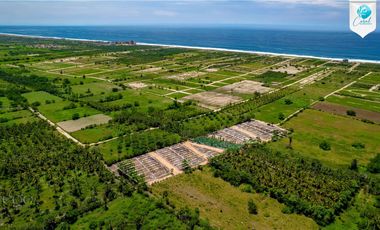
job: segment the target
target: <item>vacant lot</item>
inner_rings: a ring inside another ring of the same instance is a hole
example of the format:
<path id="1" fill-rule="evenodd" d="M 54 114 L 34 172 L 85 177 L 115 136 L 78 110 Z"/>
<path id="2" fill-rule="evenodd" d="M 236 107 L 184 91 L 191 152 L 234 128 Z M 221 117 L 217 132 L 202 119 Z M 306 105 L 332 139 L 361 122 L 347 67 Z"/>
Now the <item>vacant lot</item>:
<path id="1" fill-rule="evenodd" d="M 255 92 L 260 93 L 265 93 L 270 91 L 272 89 L 267 87 L 262 86 L 262 83 L 248 80 L 244 80 L 244 81 L 239 82 L 229 85 L 220 88 L 217 90 L 231 93 L 246 94 L 254 94 Z"/>
<path id="2" fill-rule="evenodd" d="M 213 109 L 218 108 L 241 101 L 241 98 L 236 96 L 229 95 L 213 92 L 204 92 L 200 93 L 184 97 L 183 99 L 189 100 L 193 100 L 199 102 L 199 105 L 203 107 Z"/>
<path id="3" fill-rule="evenodd" d="M 352 107 L 344 106 L 337 104 L 325 102 L 321 102 L 314 105 L 313 108 L 319 110 L 339 115 L 347 115 L 347 111 L 353 111 L 357 114 L 353 117 L 360 119 L 365 119 L 378 123 L 380 123 L 380 113 L 361 109 L 354 108 Z"/>
<path id="4" fill-rule="evenodd" d="M 373 158 L 378 153 L 380 153 L 380 135 L 373 135 L 380 132 L 380 126 L 366 123 L 361 121 L 314 110 L 305 110 L 305 111 L 284 124 L 285 128 L 294 130 L 292 148 L 291 150 L 287 148 L 288 142 L 287 138 L 277 142 L 271 143 L 270 146 L 292 154 L 299 154 L 312 158 L 318 159 L 332 166 L 342 166 L 347 167 L 353 159 L 358 159 L 360 165 L 367 164 L 369 159 Z M 320 144 L 324 141 L 330 144 L 331 150 L 326 151 L 321 149 Z M 363 144 L 365 148 L 355 148 L 353 145 L 359 143 Z"/>
<path id="5" fill-rule="evenodd" d="M 98 114 L 92 116 L 81 118 L 77 120 L 73 120 L 61 122 L 57 123 L 59 126 L 68 132 L 73 132 L 83 129 L 81 128 L 85 128 L 91 125 L 96 125 L 105 124 L 109 122 L 112 118 L 106 115 L 102 114 Z"/>
<path id="6" fill-rule="evenodd" d="M 196 171 L 191 174 L 184 174 L 170 178 L 153 186 L 152 189 L 154 194 L 161 196 L 167 190 L 169 200 L 178 207 L 183 207 L 188 206 L 192 208 L 199 207 L 201 217 L 209 220 L 210 224 L 218 229 L 318 229 L 318 227 L 312 219 L 299 215 L 293 214 L 288 215 L 281 212 L 281 210 L 284 206 L 275 200 L 261 194 L 253 193 L 246 193 L 219 178 L 213 177 L 211 172 L 207 168 L 202 171 Z M 249 199 L 253 199 L 258 208 L 258 215 L 252 215 L 248 213 L 247 204 Z"/>

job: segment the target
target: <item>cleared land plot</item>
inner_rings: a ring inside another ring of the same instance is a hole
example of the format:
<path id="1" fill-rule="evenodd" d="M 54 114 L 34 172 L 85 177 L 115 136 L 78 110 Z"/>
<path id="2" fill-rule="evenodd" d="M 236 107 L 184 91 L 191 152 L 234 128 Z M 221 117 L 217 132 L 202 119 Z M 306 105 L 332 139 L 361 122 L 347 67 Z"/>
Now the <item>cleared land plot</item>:
<path id="1" fill-rule="evenodd" d="M 183 172 L 184 162 L 185 162 L 191 167 L 195 167 L 206 164 L 208 160 L 222 153 L 224 150 L 217 148 L 185 141 L 184 143 L 177 144 L 142 155 L 115 164 L 111 167 L 117 168 L 121 174 L 128 177 L 134 175 L 142 176 L 148 184 L 152 184 L 158 182 L 171 176 L 179 174 Z"/>
<path id="2" fill-rule="evenodd" d="M 247 142 L 256 140 L 258 141 L 267 142 L 271 141 L 273 136 L 278 135 L 283 136 L 287 131 L 277 126 L 273 125 L 257 120 L 252 120 L 254 121 L 247 122 L 224 129 L 216 132 L 209 135 L 209 137 L 215 138 L 220 140 L 237 144 L 243 144 Z"/>
<path id="3" fill-rule="evenodd" d="M 263 83 L 248 80 L 244 80 L 244 81 L 239 82 L 229 85 L 222 87 L 216 90 L 221 91 L 234 93 L 243 94 L 254 94 L 255 92 L 262 93 L 270 92 L 271 88 L 265 87 L 261 84 Z"/>
<path id="4" fill-rule="evenodd" d="M 302 67 L 298 67 L 290 65 L 285 65 L 287 66 L 283 66 L 279 68 L 278 68 L 271 71 L 284 73 L 291 74 L 296 74 L 301 72 L 305 69 Z"/>
<path id="5" fill-rule="evenodd" d="M 85 128 L 91 125 L 96 125 L 105 124 L 109 122 L 112 118 L 106 115 L 102 114 L 98 114 L 92 116 L 81 118 L 77 120 L 73 120 L 61 122 L 60 122 L 56 124 L 68 132 L 73 132 L 83 129 L 81 128 Z"/>
<path id="6" fill-rule="evenodd" d="M 144 83 L 140 82 L 130 82 L 132 83 L 128 83 L 127 86 L 133 89 L 139 89 L 147 87 L 148 85 Z"/>
<path id="7" fill-rule="evenodd" d="M 247 134 L 236 130 L 231 128 L 226 128 L 222 130 L 220 130 L 218 131 L 208 135 L 209 137 L 218 139 L 224 141 L 233 143 L 238 144 L 242 144 L 251 140 L 252 140 L 250 136 Z"/>
<path id="8" fill-rule="evenodd" d="M 280 141 L 270 143 L 270 146 L 291 154 L 301 154 L 307 157 L 318 159 L 325 163 L 334 166 L 342 166 L 347 167 L 353 159 L 357 159 L 359 164 L 367 164 L 370 159 L 380 152 L 380 136 L 375 134 L 380 133 L 380 125 L 367 124 L 361 121 L 315 110 L 306 110 L 297 116 L 284 124 L 285 128 L 294 130 L 292 141 L 292 149 L 288 149 L 289 139 L 283 139 Z M 326 151 L 321 149 L 320 144 L 324 141 L 330 144 L 331 150 Z M 364 144 L 364 148 L 357 148 L 353 146 L 358 143 Z"/>
<path id="9" fill-rule="evenodd" d="M 347 111 L 353 111 L 357 114 L 353 117 L 360 119 L 364 119 L 372 121 L 378 123 L 380 123 L 380 113 L 351 107 L 344 106 L 337 104 L 325 102 L 321 102 L 314 105 L 313 108 L 319 110 L 339 115 L 343 115 L 347 116 Z"/>
<path id="10" fill-rule="evenodd" d="M 171 175 L 171 171 L 159 162 L 159 161 L 148 154 L 144 154 L 146 155 L 139 156 L 132 159 L 121 162 L 117 164 L 117 166 L 120 172 L 125 175 L 129 175 L 135 173 L 140 176 L 144 178 L 147 183 L 152 183 L 156 181 L 161 180 Z"/>
<path id="11" fill-rule="evenodd" d="M 192 71 L 190 72 L 182 73 L 174 75 L 169 76 L 166 78 L 170 79 L 179 80 L 181 81 L 186 80 L 191 78 L 195 78 L 200 76 L 204 74 L 205 73 L 200 72 Z"/>
<path id="12" fill-rule="evenodd" d="M 188 100 L 192 100 L 198 102 L 200 106 L 207 108 L 214 109 L 219 108 L 241 101 L 241 98 L 236 96 L 228 95 L 215 92 L 203 92 L 184 97 L 183 99 Z"/>
<path id="13" fill-rule="evenodd" d="M 204 155 L 209 159 L 210 159 L 222 153 L 225 150 L 219 149 L 205 145 L 197 144 L 198 143 L 189 142 L 189 143 L 195 150 Z"/>
<path id="14" fill-rule="evenodd" d="M 153 193 L 160 197 L 167 192 L 169 200 L 177 207 L 182 208 L 187 207 L 200 209 L 200 214 L 201 218 L 207 219 L 211 225 L 217 229 L 255 229 L 259 230 L 276 229 L 303 229 L 318 229 L 318 225 L 311 219 L 301 215 L 293 214 L 284 214 L 281 210 L 286 206 L 273 199 L 263 194 L 242 192 L 238 187 L 233 186 L 219 178 L 213 177 L 211 170 L 207 167 L 200 171 L 196 171 L 190 174 L 184 174 L 174 177 L 168 179 L 152 186 Z M 247 204 L 249 199 L 253 199 L 258 209 L 258 215 L 252 215 L 248 213 Z"/>
<path id="15" fill-rule="evenodd" d="M 206 162 L 205 158 L 199 156 L 188 148 L 183 144 L 181 143 L 182 144 L 177 144 L 169 147 L 157 150 L 155 152 L 166 160 L 172 165 L 178 169 L 183 171 L 184 162 L 186 161 L 190 167 L 195 167 L 205 163 Z"/>

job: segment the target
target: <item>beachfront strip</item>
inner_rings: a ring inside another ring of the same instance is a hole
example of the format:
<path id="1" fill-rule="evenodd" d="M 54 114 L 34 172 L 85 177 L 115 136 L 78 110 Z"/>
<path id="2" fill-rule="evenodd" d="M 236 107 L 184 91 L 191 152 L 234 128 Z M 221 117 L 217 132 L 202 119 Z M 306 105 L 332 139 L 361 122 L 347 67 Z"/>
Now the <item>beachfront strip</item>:
<path id="1" fill-rule="evenodd" d="M 211 158 L 223 153 L 225 149 L 218 148 L 203 144 L 192 142 L 194 141 L 187 141 L 161 149 L 114 164 L 110 168 L 119 175 L 130 177 L 136 175 L 143 177 L 148 185 L 150 185 L 168 178 L 182 173 L 188 168 L 194 168 L 208 163 Z M 275 125 L 256 120 L 252 120 L 244 123 L 220 130 L 209 135 L 208 136 L 219 140 L 235 144 L 243 144 L 256 141 L 259 142 L 269 142 L 275 137 L 280 137 L 286 135 L 287 131 Z"/>

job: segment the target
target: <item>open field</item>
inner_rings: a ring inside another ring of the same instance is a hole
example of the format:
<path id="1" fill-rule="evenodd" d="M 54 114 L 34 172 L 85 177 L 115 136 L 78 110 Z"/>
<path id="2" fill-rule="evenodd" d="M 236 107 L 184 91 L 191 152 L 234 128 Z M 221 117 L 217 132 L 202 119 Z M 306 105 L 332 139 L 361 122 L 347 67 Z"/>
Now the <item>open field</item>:
<path id="1" fill-rule="evenodd" d="M 87 127 L 91 125 L 96 125 L 105 124 L 109 122 L 112 118 L 103 114 L 99 114 L 97 115 L 90 116 L 82 118 L 81 118 L 77 120 L 73 120 L 61 122 L 60 122 L 56 124 L 68 132 L 74 132 L 82 129 Z"/>
<path id="2" fill-rule="evenodd" d="M 238 187 L 234 187 L 221 179 L 213 177 L 209 169 L 206 166 L 202 171 L 198 170 L 190 174 L 185 174 L 170 178 L 160 183 L 153 185 L 152 189 L 154 194 L 160 197 L 165 192 L 167 192 L 169 201 L 178 207 L 183 207 L 188 206 L 192 208 L 199 207 L 201 217 L 208 219 L 211 225 L 220 229 L 319 229 L 313 220 L 300 215 L 292 214 L 284 214 L 280 211 L 284 206 L 273 199 L 261 194 L 243 192 Z M 248 199 L 253 199 L 258 207 L 258 215 L 249 214 L 247 208 Z"/>
<path id="3" fill-rule="evenodd" d="M 353 159 L 357 159 L 361 165 L 367 164 L 369 159 L 374 157 L 380 150 L 380 136 L 373 134 L 380 133 L 380 125 L 367 124 L 361 121 L 350 118 L 334 115 L 328 113 L 315 110 L 306 110 L 297 116 L 284 124 L 285 128 L 294 130 L 292 148 L 291 150 L 287 148 L 288 143 L 288 139 L 286 138 L 278 142 L 270 143 L 271 147 L 293 154 L 300 154 L 311 158 L 318 159 L 327 164 L 333 166 L 342 166 L 347 167 Z M 327 141 L 331 146 L 331 150 L 326 151 L 318 147 L 323 141 Z M 365 148 L 356 148 L 352 145 L 356 143 L 360 143 L 364 144 Z"/>
<path id="4" fill-rule="evenodd" d="M 323 103 L 318 103 L 313 106 L 314 109 L 339 115 L 348 116 L 349 111 L 353 111 L 356 113 L 352 115 L 351 114 L 351 118 L 355 118 L 363 120 L 368 120 L 379 124 L 380 122 L 380 113 L 378 112 L 374 112 L 366 110 L 358 109 L 357 108 L 344 106 L 337 104 L 325 102 L 321 102 Z"/>

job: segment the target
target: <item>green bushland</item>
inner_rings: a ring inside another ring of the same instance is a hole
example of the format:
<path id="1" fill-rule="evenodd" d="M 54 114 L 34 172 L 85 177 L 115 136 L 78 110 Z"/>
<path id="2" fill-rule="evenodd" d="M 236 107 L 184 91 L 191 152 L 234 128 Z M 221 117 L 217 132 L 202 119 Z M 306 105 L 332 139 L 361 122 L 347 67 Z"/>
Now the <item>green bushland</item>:
<path id="1" fill-rule="evenodd" d="M 214 174 L 236 186 L 243 184 L 250 184 L 258 192 L 268 192 L 270 196 L 287 205 L 287 212 L 301 213 L 312 218 L 319 224 L 324 226 L 334 221 L 334 217 L 349 207 L 350 202 L 358 191 L 363 180 L 360 176 L 352 171 L 344 170 L 336 170 L 323 166 L 319 161 L 313 160 L 308 160 L 301 157 L 291 157 L 278 152 L 273 151 L 266 147 L 259 145 L 254 145 L 250 146 L 245 146 L 242 150 L 228 151 L 224 154 L 216 157 L 212 160 L 210 165 L 214 170 Z"/>

